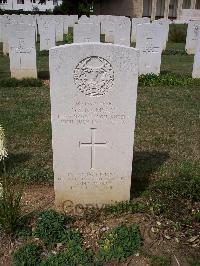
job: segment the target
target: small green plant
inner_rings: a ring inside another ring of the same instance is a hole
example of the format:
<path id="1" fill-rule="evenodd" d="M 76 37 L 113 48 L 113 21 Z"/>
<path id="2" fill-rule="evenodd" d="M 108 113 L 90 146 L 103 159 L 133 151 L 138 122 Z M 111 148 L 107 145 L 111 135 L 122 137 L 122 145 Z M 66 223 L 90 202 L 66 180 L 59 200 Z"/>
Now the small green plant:
<path id="1" fill-rule="evenodd" d="M 45 260 L 41 263 L 41 266 L 56 266 L 56 265 L 60 266 L 64 266 L 68 265 L 72 266 L 81 265 L 85 266 L 94 265 L 93 260 L 93 254 L 91 250 L 87 250 L 83 249 L 83 247 L 76 242 L 77 241 L 72 240 L 66 245 L 66 249 L 62 252 L 56 255 L 52 255 L 50 256 Z"/>
<path id="2" fill-rule="evenodd" d="M 41 247 L 34 243 L 30 243 L 23 246 L 16 250 L 13 254 L 13 262 L 14 266 L 35 266 L 39 265 L 41 261 L 41 257 L 42 249 Z"/>
<path id="3" fill-rule="evenodd" d="M 69 34 L 65 35 L 64 41 L 66 44 L 70 44 L 73 43 L 73 34 L 71 33 L 67 33 Z"/>
<path id="4" fill-rule="evenodd" d="M 3 78 L 5 79 L 0 79 L 0 87 L 39 87 L 43 86 L 42 81 L 39 79 L 26 79 L 18 80 L 14 78 Z"/>
<path id="5" fill-rule="evenodd" d="M 56 211 L 52 210 L 49 210 L 42 212 L 38 219 L 34 233 L 34 236 L 37 237 L 43 241 L 45 245 L 50 246 L 50 247 L 58 243 L 64 242 L 71 238 L 70 233 L 73 234 L 69 229 L 67 230 L 65 225 L 73 220 L 72 219 L 72 218 L 56 212 Z"/>
<path id="6" fill-rule="evenodd" d="M 0 124 L 0 164 L 2 164 L 2 176 L 0 184 L 0 225 L 6 233 L 10 234 L 14 233 L 19 223 L 21 214 L 21 206 L 22 188 L 18 189 L 13 187 L 13 184 L 11 179 L 9 175 L 7 175 L 5 160 L 5 159 L 8 155 L 5 143 L 5 137 L 4 130 Z"/>
<path id="7" fill-rule="evenodd" d="M 192 217 L 195 222 L 200 223 L 200 211 L 196 212 L 192 215 L 194 216 Z"/>
<path id="8" fill-rule="evenodd" d="M 170 266 L 171 264 L 171 257 L 167 256 L 159 257 L 161 256 L 150 256 L 150 262 L 151 264 L 149 265 L 154 266 Z"/>
<path id="9" fill-rule="evenodd" d="M 104 212 L 106 215 L 110 214 L 114 214 L 118 215 L 126 213 L 140 213 L 145 211 L 146 209 L 145 205 L 141 203 L 137 202 L 129 201 L 125 201 L 127 202 L 120 202 L 114 205 L 108 205 L 104 208 Z"/>
<path id="10" fill-rule="evenodd" d="M 120 262 L 125 261 L 126 258 L 132 255 L 136 252 L 137 252 L 141 245 L 141 239 L 138 227 L 135 225 L 133 225 L 129 227 L 123 225 L 118 227 L 117 227 L 110 231 L 104 234 L 102 238 L 99 242 L 99 250 L 97 256 L 97 261 L 102 262 L 106 262 L 115 261 Z"/>
<path id="11" fill-rule="evenodd" d="M 178 75 L 172 74 L 166 73 L 168 74 L 161 74 L 158 76 L 154 74 L 141 75 L 139 78 L 139 85 L 142 86 L 147 86 L 151 87 L 158 86 L 198 86 L 200 85 L 200 79 L 193 79 L 191 76 L 187 75 Z"/>

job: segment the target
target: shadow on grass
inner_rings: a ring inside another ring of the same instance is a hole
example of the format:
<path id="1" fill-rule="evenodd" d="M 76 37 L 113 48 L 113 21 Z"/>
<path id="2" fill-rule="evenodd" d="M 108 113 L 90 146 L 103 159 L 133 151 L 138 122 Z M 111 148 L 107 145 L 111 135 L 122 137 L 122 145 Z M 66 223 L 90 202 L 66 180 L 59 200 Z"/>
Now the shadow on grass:
<path id="1" fill-rule="evenodd" d="M 50 78 L 50 76 L 49 71 L 39 71 L 38 74 L 38 78 L 41 79 L 46 80 Z"/>
<path id="2" fill-rule="evenodd" d="M 17 154 L 9 154 L 9 156 L 6 160 L 5 163 L 6 161 L 6 167 L 7 171 L 8 171 L 16 167 L 20 164 L 25 162 L 29 160 L 31 157 L 30 153 L 19 153 Z"/>
<path id="3" fill-rule="evenodd" d="M 150 177 L 165 161 L 169 158 L 169 154 L 166 152 L 159 152 L 155 151 L 149 152 L 150 151 L 135 152 L 134 150 L 132 169 L 132 173 L 131 192 L 131 198 L 140 196 L 148 187 L 150 183 Z"/>

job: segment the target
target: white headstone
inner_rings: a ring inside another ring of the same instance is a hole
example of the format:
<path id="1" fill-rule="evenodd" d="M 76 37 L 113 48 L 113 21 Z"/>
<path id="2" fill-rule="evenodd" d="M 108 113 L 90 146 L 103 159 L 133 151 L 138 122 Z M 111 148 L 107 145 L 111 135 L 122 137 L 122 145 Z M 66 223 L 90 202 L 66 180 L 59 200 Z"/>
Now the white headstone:
<path id="1" fill-rule="evenodd" d="M 200 78 L 200 32 L 199 30 L 197 41 L 196 50 L 194 58 L 193 70 L 192 75 L 193 78 Z"/>
<path id="2" fill-rule="evenodd" d="M 17 24 L 10 26 L 9 47 L 10 64 L 11 76 L 12 77 L 19 79 L 26 78 L 37 78 L 36 56 L 35 39 L 35 29 L 33 26 L 21 24 Z"/>
<path id="3" fill-rule="evenodd" d="M 137 27 L 136 40 L 137 38 L 136 46 L 137 50 L 138 48 L 140 52 L 139 61 L 139 73 L 140 75 L 153 73 L 157 75 L 160 73 L 161 58 L 162 48 L 162 37 L 159 31 L 160 27 L 159 25 L 151 24 L 138 24 Z"/>
<path id="4" fill-rule="evenodd" d="M 3 53 L 4 55 L 8 55 L 9 53 L 9 28 L 11 24 L 12 26 L 13 21 L 11 17 L 12 16 L 4 15 L 3 18 L 2 32 L 3 48 Z"/>
<path id="5" fill-rule="evenodd" d="M 150 23 L 150 18 L 146 17 L 142 18 L 133 18 L 132 21 L 132 27 L 131 38 L 131 42 L 133 42 L 131 43 L 136 42 L 136 29 L 138 24 Z"/>
<path id="6" fill-rule="evenodd" d="M 64 35 L 64 21 L 63 16 L 57 15 L 55 16 L 53 16 L 55 21 L 56 33 L 56 41 L 59 42 L 63 41 L 64 37 L 63 39 Z"/>
<path id="7" fill-rule="evenodd" d="M 186 46 L 185 48 L 187 53 L 190 54 L 195 54 L 197 41 L 198 32 L 200 23 L 200 21 L 192 21 L 188 23 L 187 35 L 186 40 Z"/>
<path id="8" fill-rule="evenodd" d="M 101 16 L 101 34 L 104 34 L 105 36 L 105 42 L 115 43 L 114 42 L 115 26 L 115 20 L 114 16 L 108 15 L 104 16 Z"/>
<path id="9" fill-rule="evenodd" d="M 75 43 L 92 42 L 100 42 L 100 24 L 88 23 L 82 23 L 80 24 L 76 24 L 74 25 L 73 42 Z"/>
<path id="10" fill-rule="evenodd" d="M 64 16 L 64 34 L 68 34 L 68 31 L 69 27 L 74 27 L 74 25 L 78 20 L 78 16 L 76 15 L 71 15 L 69 16 Z"/>
<path id="11" fill-rule="evenodd" d="M 3 42 L 3 38 L 2 34 L 3 28 L 3 19 L 1 15 L 0 16 L 0 42 Z"/>
<path id="12" fill-rule="evenodd" d="M 123 46 L 108 44 L 86 43 L 84 44 L 74 44 L 57 47 L 50 50 L 50 64 L 51 110 L 52 134 L 55 186 L 56 206 L 61 207 L 69 202 L 73 202 L 73 204 L 101 204 L 113 203 L 119 201 L 129 200 L 130 193 L 134 136 L 137 91 L 138 75 L 138 50 Z"/>
<path id="13" fill-rule="evenodd" d="M 129 18 L 125 17 L 117 17 L 115 24 L 114 37 L 114 44 L 116 44 L 130 46 L 131 28 L 131 20 Z"/>
<path id="14" fill-rule="evenodd" d="M 54 24 L 53 20 L 44 20 L 39 23 L 41 23 L 40 38 L 40 51 L 44 50 L 48 50 L 53 47 L 56 46 L 56 39 L 55 22 Z"/>
<path id="15" fill-rule="evenodd" d="M 165 19 L 158 19 L 160 20 L 155 20 L 151 23 L 160 25 L 160 29 L 158 34 L 160 34 L 162 39 L 162 49 L 164 50 L 166 49 L 166 45 L 168 40 L 169 28 L 169 21 Z"/>
<path id="16" fill-rule="evenodd" d="M 79 25 L 81 23 L 85 23 L 83 24 L 87 23 L 91 23 L 91 21 L 90 17 L 86 16 L 87 15 L 82 15 L 78 20 Z"/>

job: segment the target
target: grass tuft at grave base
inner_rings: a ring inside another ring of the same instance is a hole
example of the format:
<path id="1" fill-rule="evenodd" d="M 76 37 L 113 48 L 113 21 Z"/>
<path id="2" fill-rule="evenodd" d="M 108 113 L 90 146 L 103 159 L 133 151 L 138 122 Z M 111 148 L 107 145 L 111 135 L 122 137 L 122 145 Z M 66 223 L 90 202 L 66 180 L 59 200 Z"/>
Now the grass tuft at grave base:
<path id="1" fill-rule="evenodd" d="M 158 86 L 200 86 L 200 79 L 193 79 L 191 76 L 187 75 L 180 75 L 168 73 L 161 73 L 159 76 L 152 73 L 153 74 L 141 75 L 139 78 L 139 85 L 142 86 L 147 86 L 151 87 Z"/>
<path id="2" fill-rule="evenodd" d="M 97 249 L 86 248 L 83 236 L 78 229 L 73 228 L 75 220 L 70 219 L 70 217 L 63 214 L 58 213 L 53 210 L 47 210 L 38 215 L 36 219 L 32 237 L 29 238 L 29 242 L 16 249 L 12 255 L 13 261 L 13 265 L 17 266 L 20 265 L 67 265 L 104 265 L 104 263 L 113 261 L 117 262 L 124 261 L 130 256 L 135 254 L 141 247 L 142 243 L 139 228 L 133 224 L 128 226 L 122 225 L 116 227 L 103 233 L 99 239 Z"/>
<path id="3" fill-rule="evenodd" d="M 18 80 L 14 78 L 3 78 L 5 79 L 0 79 L 0 87 L 6 87 L 8 88 L 13 87 L 17 87 L 15 88 L 20 87 L 18 88 L 23 87 L 42 87 L 43 85 L 42 81 L 39 79 L 26 79 Z"/>

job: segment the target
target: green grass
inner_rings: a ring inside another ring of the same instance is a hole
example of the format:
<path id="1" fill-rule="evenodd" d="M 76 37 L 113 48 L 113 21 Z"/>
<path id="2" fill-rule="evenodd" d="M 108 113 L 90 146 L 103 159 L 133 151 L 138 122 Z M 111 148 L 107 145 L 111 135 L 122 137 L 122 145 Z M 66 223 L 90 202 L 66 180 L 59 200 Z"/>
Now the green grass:
<path id="1" fill-rule="evenodd" d="M 136 125 L 135 137 L 133 171 L 133 178 L 134 178 L 132 191 L 134 195 L 140 195 L 147 187 L 152 178 L 171 177 L 174 167 L 180 164 L 184 161 L 196 162 L 199 158 L 198 153 L 198 122 L 199 86 L 173 86 L 161 85 L 152 87 L 144 86 L 138 88 L 138 95 Z M 7 162 L 9 174 L 15 177 L 21 176 L 28 182 L 49 181 L 53 181 L 51 138 L 50 109 L 50 101 L 49 88 L 44 86 L 40 87 L 0 87 L 1 108 L 0 111 L 0 121 L 5 128 L 8 140 L 9 158 Z M 193 57 L 186 55 L 167 55 L 162 57 L 162 69 L 171 73 L 191 75 Z M 48 71 L 48 55 L 42 54 L 37 49 L 38 55 L 37 64 L 39 73 L 45 77 L 49 76 Z M 0 80 L 4 78 L 9 78 L 9 58 L 2 56 L 2 45 L 0 48 Z M 176 44 L 168 43 L 168 47 L 176 49 L 184 49 L 184 44 Z"/>
<path id="2" fill-rule="evenodd" d="M 171 258 L 167 256 L 162 257 L 156 256 L 150 256 L 150 265 L 153 266 L 170 266 L 171 264 Z"/>

